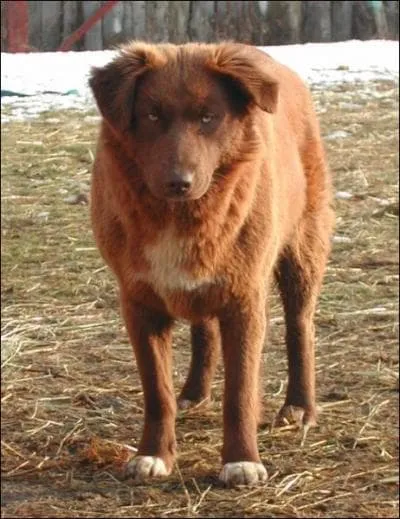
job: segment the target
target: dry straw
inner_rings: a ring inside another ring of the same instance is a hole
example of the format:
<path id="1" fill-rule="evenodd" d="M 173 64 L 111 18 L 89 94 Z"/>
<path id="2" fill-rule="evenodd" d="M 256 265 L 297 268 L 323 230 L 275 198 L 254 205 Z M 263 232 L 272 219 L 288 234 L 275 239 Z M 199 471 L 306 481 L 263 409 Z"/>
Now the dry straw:
<path id="1" fill-rule="evenodd" d="M 119 313 L 115 282 L 94 248 L 86 204 L 96 131 L 93 117 L 72 112 L 48 113 L 33 121 L 5 123 L 2 127 L 2 476 L 3 496 L 2 517 L 389 517 L 398 516 L 398 208 L 397 87 L 391 81 L 320 89 L 314 92 L 335 180 L 337 220 L 333 252 L 327 271 L 317 319 L 318 340 L 317 355 L 318 397 L 321 410 L 319 425 L 305 436 L 293 427 L 272 428 L 273 417 L 284 397 L 286 376 L 282 314 L 275 292 L 272 297 L 271 326 L 265 357 L 265 416 L 259 432 L 260 453 L 269 473 L 269 480 L 257 489 L 225 490 L 216 481 L 220 466 L 222 369 L 215 380 L 212 405 L 180 413 L 177 419 L 179 459 L 171 478 L 139 486 L 123 478 L 123 462 L 135 453 L 143 423 L 143 397 L 138 374 Z M 187 371 L 189 355 L 187 326 L 179 324 L 175 336 L 175 382 L 178 392 Z"/>

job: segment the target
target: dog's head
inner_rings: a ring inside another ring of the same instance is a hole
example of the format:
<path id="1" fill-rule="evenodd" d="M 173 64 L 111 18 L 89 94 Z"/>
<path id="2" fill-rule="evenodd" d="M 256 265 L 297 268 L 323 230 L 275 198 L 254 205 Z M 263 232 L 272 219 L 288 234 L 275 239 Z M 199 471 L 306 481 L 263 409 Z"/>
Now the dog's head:
<path id="1" fill-rule="evenodd" d="M 199 198 L 205 194 L 212 182 L 236 161 L 242 160 L 257 146 L 252 117 L 261 110 L 272 113 L 276 110 L 278 99 L 278 84 L 270 70 L 268 58 L 259 50 L 244 45 L 229 43 L 218 44 L 154 45 L 139 42 L 135 42 L 121 48 L 119 55 L 105 67 L 93 69 L 90 84 L 104 120 L 124 145 L 129 145 L 134 158 L 136 169 L 152 194 L 158 198 L 179 201 Z"/>

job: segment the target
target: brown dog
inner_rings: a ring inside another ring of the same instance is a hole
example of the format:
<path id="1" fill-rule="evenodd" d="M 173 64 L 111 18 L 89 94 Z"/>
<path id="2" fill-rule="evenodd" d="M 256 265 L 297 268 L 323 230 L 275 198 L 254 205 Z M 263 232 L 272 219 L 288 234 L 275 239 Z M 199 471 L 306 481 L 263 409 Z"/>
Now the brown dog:
<path id="1" fill-rule="evenodd" d="M 93 69 L 90 84 L 103 117 L 92 181 L 92 221 L 98 247 L 119 281 L 122 311 L 134 349 L 144 391 L 145 416 L 144 429 L 137 456 L 129 462 L 128 471 L 137 479 L 170 474 L 176 453 L 175 428 L 176 405 L 171 376 L 171 328 L 176 317 L 191 321 L 192 359 L 189 375 L 178 401 L 182 408 L 208 398 L 221 345 L 225 369 L 224 420 L 221 479 L 228 485 L 257 483 L 266 479 L 266 470 L 260 462 L 256 439 L 258 415 L 260 357 L 267 328 L 265 303 L 274 273 L 278 280 L 286 317 L 289 381 L 285 402 L 279 414 L 280 420 L 294 420 L 308 426 L 316 421 L 313 319 L 329 248 L 333 217 L 330 207 L 330 184 L 318 124 L 309 91 L 297 75 L 254 47 L 230 43 L 215 44 L 157 45 L 134 42 L 122 48 L 118 57 L 103 68 Z"/>

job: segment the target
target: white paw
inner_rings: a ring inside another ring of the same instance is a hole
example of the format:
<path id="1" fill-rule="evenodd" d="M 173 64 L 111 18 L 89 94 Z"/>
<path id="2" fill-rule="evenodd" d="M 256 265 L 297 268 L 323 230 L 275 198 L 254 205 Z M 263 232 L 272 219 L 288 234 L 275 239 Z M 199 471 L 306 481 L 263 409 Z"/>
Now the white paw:
<path id="1" fill-rule="evenodd" d="M 242 462 L 234 462 L 225 464 L 220 474 L 219 478 L 225 485 L 230 487 L 239 485 L 254 486 L 261 482 L 265 482 L 267 479 L 267 472 L 264 466 L 260 463 L 244 461 Z"/>
<path id="2" fill-rule="evenodd" d="M 164 462 L 161 458 L 150 456 L 140 456 L 140 455 L 133 458 L 127 463 L 126 472 L 126 476 L 130 476 L 136 481 L 143 481 L 147 479 L 152 477 L 156 477 L 167 476 L 170 471 L 168 471 Z"/>
<path id="3" fill-rule="evenodd" d="M 191 408 L 194 407 L 195 403 L 193 401 L 186 399 L 178 399 L 177 404 L 179 409 L 182 410 L 186 410 Z"/>
<path id="4" fill-rule="evenodd" d="M 211 398 L 207 397 L 202 400 L 198 401 L 197 401 L 181 398 L 178 399 L 177 404 L 179 409 L 182 410 L 186 410 L 194 408 L 200 408 L 200 407 L 208 405 L 210 403 L 210 399 Z"/>

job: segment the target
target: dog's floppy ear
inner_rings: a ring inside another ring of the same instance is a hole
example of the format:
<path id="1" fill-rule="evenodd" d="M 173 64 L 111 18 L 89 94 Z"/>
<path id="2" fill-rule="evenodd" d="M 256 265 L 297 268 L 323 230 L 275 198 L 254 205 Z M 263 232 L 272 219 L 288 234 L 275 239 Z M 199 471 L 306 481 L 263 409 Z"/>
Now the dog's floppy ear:
<path id="1" fill-rule="evenodd" d="M 275 113 L 278 101 L 278 82 L 274 79 L 272 67 L 268 62 L 268 57 L 263 55 L 258 49 L 243 45 L 231 43 L 223 43 L 216 46 L 212 58 L 208 61 L 208 66 L 214 71 L 229 77 L 263 110 L 267 112 Z"/>
<path id="2" fill-rule="evenodd" d="M 129 129 L 131 121 L 133 109 L 135 83 L 137 78 L 149 70 L 164 65 L 165 57 L 152 45 L 140 42 L 135 42 L 128 45 L 122 46 L 118 55 L 115 59 L 103 67 L 92 67 L 89 83 L 102 116 L 116 131 L 123 132 Z"/>

